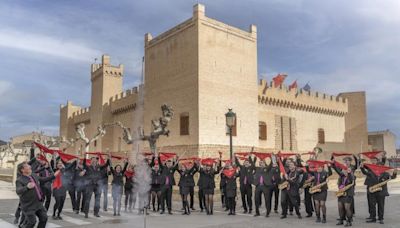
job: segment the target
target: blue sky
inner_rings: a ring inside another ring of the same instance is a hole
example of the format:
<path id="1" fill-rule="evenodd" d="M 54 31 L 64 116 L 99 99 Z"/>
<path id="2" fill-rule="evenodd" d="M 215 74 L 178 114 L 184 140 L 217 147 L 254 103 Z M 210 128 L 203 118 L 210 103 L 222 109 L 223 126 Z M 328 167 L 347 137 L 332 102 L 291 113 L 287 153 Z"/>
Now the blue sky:
<path id="1" fill-rule="evenodd" d="M 11 136 L 36 130 L 43 130 L 49 134 L 57 134 L 59 121 L 59 105 L 71 100 L 82 106 L 89 106 L 90 88 L 89 72 L 90 64 L 103 53 L 109 53 L 114 64 L 122 63 L 126 66 L 124 88 L 134 87 L 139 81 L 143 51 L 143 39 L 146 32 L 156 35 L 191 17 L 193 5 L 198 2 L 206 4 L 206 15 L 234 26 L 247 30 L 250 24 L 256 24 L 258 28 L 258 72 L 261 78 L 270 79 L 279 72 L 286 72 L 289 76 L 287 84 L 296 79 L 301 86 L 309 81 L 313 90 L 334 94 L 342 92 L 363 90 L 367 92 L 368 118 L 368 126 L 370 130 L 391 129 L 398 137 L 398 145 L 400 145 L 400 83 L 398 79 L 400 74 L 399 54 L 400 50 L 400 0 L 377 1 L 361 0 L 332 0 L 328 1 L 314 0 L 248 0 L 244 1 L 220 0 L 199 1 L 181 0 L 138 1 L 134 0 L 112 1 L 42 1 L 2 0 L 0 4 L 0 139 L 6 140 Z"/>

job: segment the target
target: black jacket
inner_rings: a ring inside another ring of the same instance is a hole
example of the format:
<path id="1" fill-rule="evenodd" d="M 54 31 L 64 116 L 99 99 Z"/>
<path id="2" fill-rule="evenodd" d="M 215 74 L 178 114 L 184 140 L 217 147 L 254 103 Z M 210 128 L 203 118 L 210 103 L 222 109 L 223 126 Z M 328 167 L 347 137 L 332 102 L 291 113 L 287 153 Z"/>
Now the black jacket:
<path id="1" fill-rule="evenodd" d="M 180 175 L 180 179 L 178 185 L 181 187 L 193 187 L 195 186 L 194 177 L 195 173 L 198 171 L 197 166 L 198 165 L 193 165 L 193 167 L 189 170 L 184 171 L 178 170 L 178 171 Z"/>
<path id="2" fill-rule="evenodd" d="M 53 170 L 50 167 L 42 169 L 39 173 L 39 177 L 44 178 L 46 178 L 50 176 L 54 175 L 54 174 Z M 53 183 L 50 181 L 46 181 L 48 182 L 41 182 L 40 188 L 45 189 L 49 191 L 51 191 L 52 187 L 51 184 Z"/>
<path id="3" fill-rule="evenodd" d="M 161 171 L 159 168 L 157 171 L 153 169 L 152 168 L 152 173 L 151 178 L 152 176 L 152 183 L 150 184 L 155 185 L 160 185 L 161 181 Z"/>
<path id="4" fill-rule="evenodd" d="M 107 160 L 106 164 L 102 165 L 98 165 L 94 166 L 93 165 L 87 166 L 86 163 L 86 157 L 83 162 L 84 171 L 85 169 L 86 171 L 85 176 L 87 179 L 87 183 L 90 184 L 96 185 L 100 185 L 103 183 L 102 181 L 104 169 L 105 170 L 109 164 L 109 160 Z"/>
<path id="5" fill-rule="evenodd" d="M 27 214 L 31 214 L 36 212 L 39 209 L 43 208 L 43 204 L 41 200 L 40 201 L 38 197 L 35 188 L 30 189 L 29 190 L 27 186 L 30 181 L 30 178 L 26 176 L 22 175 L 21 175 L 17 178 L 16 183 L 16 192 L 18 195 L 20 199 L 20 205 L 23 212 Z M 33 173 L 31 175 L 35 182 L 40 189 L 40 185 L 52 180 L 55 178 L 54 175 L 44 178 L 40 177 Z M 42 201 L 43 199 L 43 194 L 42 196 Z"/>
<path id="6" fill-rule="evenodd" d="M 315 186 L 324 182 L 327 181 L 328 177 L 332 175 L 332 171 L 331 167 L 328 166 L 328 171 L 327 173 L 324 169 L 321 173 L 316 172 L 318 171 L 312 172 L 309 171 L 309 167 L 307 165 L 307 173 L 315 178 L 314 179 L 312 182 L 313 186 Z M 321 191 L 324 191 L 328 189 L 328 185 L 326 184 L 321 187 Z"/>
<path id="7" fill-rule="evenodd" d="M 215 169 L 213 168 L 208 171 L 206 169 L 202 168 L 199 169 L 200 177 L 198 181 L 199 190 L 200 189 L 214 189 L 215 187 L 215 175 L 219 173 L 221 169 L 221 161 L 219 165 Z"/>
<path id="8" fill-rule="evenodd" d="M 235 160 L 236 166 L 240 168 L 239 175 L 240 179 L 239 177 L 240 186 L 251 185 L 253 182 L 254 184 L 254 171 L 255 171 L 253 166 L 245 167 L 243 164 L 242 166 L 236 157 Z M 252 159 L 250 158 L 249 158 L 250 160 Z M 243 182 L 246 181 L 246 183 Z"/>
<path id="9" fill-rule="evenodd" d="M 262 177 L 264 186 L 272 186 L 272 176 L 275 176 L 275 174 L 277 171 L 277 169 L 273 168 L 272 169 L 272 164 L 267 165 L 264 167 L 256 167 L 255 165 L 256 161 L 256 157 L 252 162 L 251 160 L 251 165 L 254 171 L 254 178 L 253 183 L 255 186 L 259 186 L 260 184 L 261 177 Z"/>
<path id="10" fill-rule="evenodd" d="M 296 170 L 292 172 L 290 171 L 291 170 L 287 171 L 288 178 L 287 180 L 284 176 L 282 179 L 284 182 L 285 180 L 289 182 L 289 184 L 288 188 L 287 188 L 282 191 L 287 191 L 290 195 L 295 196 L 299 195 L 299 190 L 301 186 L 303 186 L 305 179 L 306 179 L 303 171 L 299 170 Z"/>
<path id="11" fill-rule="evenodd" d="M 113 176 L 112 185 L 124 186 L 124 174 L 128 166 L 128 165 L 127 161 L 124 165 L 123 169 L 118 173 L 115 170 L 110 163 L 110 169 Z"/>
<path id="12" fill-rule="evenodd" d="M 177 185 L 176 184 L 174 176 L 175 171 L 178 169 L 178 162 L 176 162 L 173 166 L 169 168 L 161 163 L 161 160 L 159 156 L 159 164 L 161 171 L 161 185 L 166 185 L 166 180 L 169 179 L 169 186 Z"/>
<path id="13" fill-rule="evenodd" d="M 368 182 L 369 185 L 367 185 L 368 188 L 381 182 L 383 182 L 389 179 L 394 179 L 397 177 L 397 173 L 395 173 L 391 176 L 386 172 L 382 173 L 379 177 L 374 174 L 371 170 L 366 167 L 361 167 L 361 172 L 368 177 L 365 177 L 369 179 Z M 376 193 L 379 194 L 381 196 L 389 196 L 388 190 L 387 188 L 387 184 L 386 184 L 382 186 L 382 190 Z M 369 192 L 369 189 L 366 190 Z"/>

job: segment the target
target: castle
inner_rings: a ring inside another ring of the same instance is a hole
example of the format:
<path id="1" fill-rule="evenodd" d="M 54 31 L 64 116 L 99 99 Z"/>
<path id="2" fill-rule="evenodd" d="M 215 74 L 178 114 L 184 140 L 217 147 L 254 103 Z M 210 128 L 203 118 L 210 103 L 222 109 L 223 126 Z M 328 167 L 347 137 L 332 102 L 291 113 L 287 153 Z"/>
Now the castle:
<path id="1" fill-rule="evenodd" d="M 148 134 L 151 130 L 151 120 L 161 115 L 160 106 L 165 103 L 172 106 L 175 114 L 168 127 L 171 132 L 169 137 L 161 137 L 157 145 L 160 150 L 180 153 L 189 156 L 218 156 L 217 151 L 222 151 L 225 157 L 229 156 L 229 138 L 224 115 L 231 107 L 238 117 L 233 132 L 234 151 L 248 151 L 253 147 L 258 151 L 286 151 L 307 152 L 318 146 L 325 152 L 344 151 L 356 153 L 368 150 L 368 139 L 366 117 L 366 100 L 364 92 L 341 93 L 335 96 L 317 92 L 309 92 L 298 89 L 289 89 L 284 85 L 276 86 L 263 80 L 258 81 L 257 64 L 257 29 L 255 25 L 250 25 L 249 30 L 245 31 L 206 17 L 204 5 L 198 4 L 193 7 L 193 17 L 154 38 L 151 34 L 145 34 L 144 59 L 144 84 L 127 91 L 122 90 L 123 65 L 115 66 L 111 65 L 109 56 L 103 54 L 102 63 L 91 65 L 91 106 L 87 108 L 76 106 L 69 101 L 60 107 L 60 136 L 67 138 L 76 138 L 75 128 L 78 124 L 85 123 L 87 135 L 91 138 L 97 131 L 97 126 L 103 123 L 111 123 L 119 121 L 131 129 L 133 136 L 138 126 L 133 126 L 134 118 L 140 117 L 144 124 L 144 131 Z M 122 138 L 122 130 L 118 127 L 109 127 L 105 136 L 93 142 L 90 146 L 90 151 L 104 151 L 108 148 L 111 152 L 122 153 L 132 151 L 132 146 L 125 144 Z M 138 114 L 139 94 L 143 90 L 143 115 Z M 74 148 L 68 148 L 69 152 L 83 151 L 82 144 L 77 143 Z M 145 150 L 149 150 L 146 143 Z"/>

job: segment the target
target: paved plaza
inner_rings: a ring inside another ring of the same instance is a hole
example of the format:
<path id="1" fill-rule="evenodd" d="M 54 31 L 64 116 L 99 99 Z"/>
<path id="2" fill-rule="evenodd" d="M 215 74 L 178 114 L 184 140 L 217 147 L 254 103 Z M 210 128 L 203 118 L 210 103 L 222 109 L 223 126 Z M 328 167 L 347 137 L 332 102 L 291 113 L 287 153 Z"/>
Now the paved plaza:
<path id="1" fill-rule="evenodd" d="M 123 212 L 119 218 L 112 215 L 112 202 L 110 197 L 109 202 L 109 210 L 100 212 L 101 218 L 96 218 L 90 215 L 89 219 L 85 219 L 82 214 L 77 215 L 72 212 L 69 199 L 66 200 L 66 207 L 62 214 L 63 220 L 54 220 L 49 217 L 47 228 L 68 227 L 94 227 L 99 228 L 112 227 L 116 228 L 118 227 L 137 228 L 144 227 L 145 219 L 147 227 L 178 228 L 182 227 L 189 228 L 226 228 L 230 227 L 235 228 L 249 227 L 253 228 L 284 227 L 291 227 L 295 226 L 299 228 L 306 227 L 336 227 L 337 208 L 334 193 L 330 192 L 327 204 L 327 224 L 318 224 L 314 223 L 315 217 L 305 219 L 304 208 L 302 205 L 303 220 L 299 220 L 296 216 L 288 216 L 286 220 L 281 220 L 279 214 L 272 213 L 270 217 L 266 218 L 262 216 L 255 218 L 251 215 L 241 213 L 241 200 L 237 200 L 237 216 L 229 216 L 223 210 L 219 202 L 219 198 L 215 197 L 215 212 L 213 216 L 208 216 L 204 213 L 200 213 L 197 206 L 190 216 L 182 215 L 180 209 L 181 203 L 177 201 L 173 202 L 174 211 L 172 215 L 161 215 L 157 213 L 150 212 L 150 215 L 145 218 L 141 215 L 137 215 L 137 211 L 130 213 Z M 400 183 L 391 183 L 390 188 L 391 196 L 386 200 L 385 225 L 373 224 L 368 224 L 363 221 L 367 216 L 367 208 L 366 195 L 363 186 L 360 186 L 355 197 L 356 207 L 356 214 L 354 220 L 353 226 L 366 228 L 373 227 L 399 227 L 400 218 L 399 217 Z M 18 203 L 18 199 L 9 183 L 4 182 L 0 182 L 0 228 L 14 228 L 18 227 L 12 223 L 14 219 L 13 214 Z M 51 215 L 52 208 L 49 212 Z"/>

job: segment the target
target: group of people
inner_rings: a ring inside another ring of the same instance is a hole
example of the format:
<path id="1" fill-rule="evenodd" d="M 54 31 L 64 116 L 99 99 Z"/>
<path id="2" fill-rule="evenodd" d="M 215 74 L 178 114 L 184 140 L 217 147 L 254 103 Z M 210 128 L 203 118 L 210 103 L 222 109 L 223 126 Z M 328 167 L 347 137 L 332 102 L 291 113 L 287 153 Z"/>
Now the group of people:
<path id="1" fill-rule="evenodd" d="M 222 160 L 221 152 L 219 158 L 180 158 L 175 155 L 169 156 L 154 155 L 147 159 L 151 174 L 150 191 L 139 196 L 143 201 L 139 206 L 141 213 L 146 213 L 144 208 L 165 213 L 172 214 L 172 204 L 173 186 L 176 185 L 175 174 L 179 174 L 179 192 L 182 204 L 183 215 L 190 215 L 194 209 L 195 176 L 197 172 L 198 199 L 201 213 L 205 211 L 207 215 L 214 215 L 214 194 L 216 187 L 216 176 L 220 177 L 219 185 L 222 205 L 229 215 L 236 215 L 236 197 L 239 188 L 244 213 L 252 214 L 254 201 L 255 216 L 259 216 L 263 197 L 266 210 L 265 217 L 269 217 L 274 203 L 274 212 L 278 214 L 279 194 L 281 207 L 281 220 L 294 211 L 299 219 L 303 218 L 300 212 L 300 195 L 303 190 L 306 217 L 312 217 L 315 211 L 316 223 L 326 223 L 326 202 L 328 194 L 328 180 L 332 173 L 332 169 L 338 174 L 337 193 L 339 217 L 337 225 L 351 226 L 354 210 L 355 171 L 359 166 L 366 179 L 369 216 L 367 222 L 379 222 L 383 225 L 385 197 L 388 196 L 387 181 L 396 178 L 397 170 L 389 174 L 390 167 L 384 166 L 385 156 L 378 157 L 378 152 L 365 152 L 369 161 L 346 154 L 333 154 L 331 160 L 324 161 L 313 159 L 303 162 L 299 154 L 277 153 L 236 153 L 233 160 Z M 16 223 L 23 227 L 34 227 L 38 218 L 38 228 L 44 228 L 47 221 L 47 214 L 52 196 L 55 200 L 52 219 L 60 220 L 67 193 L 70 197 L 73 209 L 76 214 L 82 213 L 88 218 L 90 202 L 94 194 L 94 216 L 99 217 L 101 195 L 104 194 L 103 209 L 107 211 L 108 178 L 112 176 L 111 182 L 114 216 L 120 216 L 122 197 L 125 193 L 125 211 L 132 211 L 136 200 L 136 189 L 138 185 L 135 175 L 135 166 L 126 159 L 114 166 L 112 156 L 108 154 L 107 159 L 97 156 L 87 159 L 72 158 L 62 152 L 53 154 L 50 161 L 40 152 L 28 162 L 24 162 L 18 165 L 18 177 L 16 183 L 16 191 L 21 199 L 16 214 Z M 378 206 L 378 219 L 375 213 Z"/>

